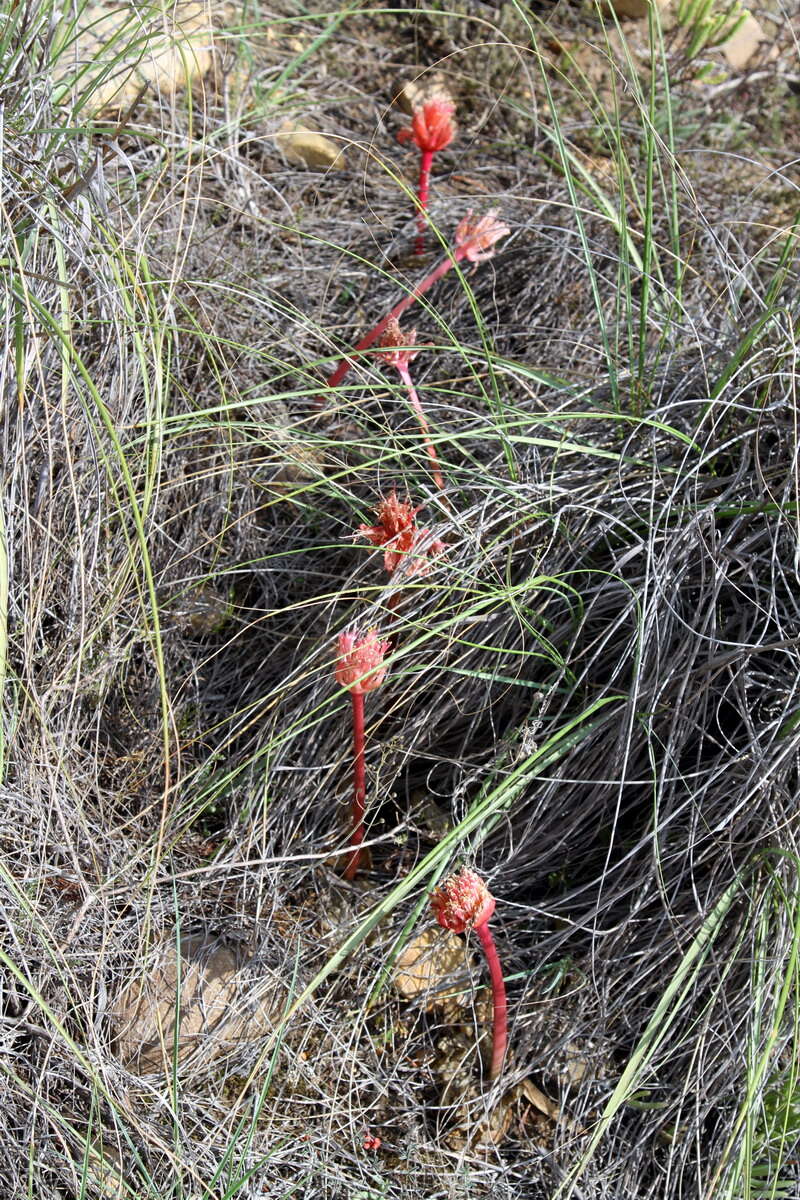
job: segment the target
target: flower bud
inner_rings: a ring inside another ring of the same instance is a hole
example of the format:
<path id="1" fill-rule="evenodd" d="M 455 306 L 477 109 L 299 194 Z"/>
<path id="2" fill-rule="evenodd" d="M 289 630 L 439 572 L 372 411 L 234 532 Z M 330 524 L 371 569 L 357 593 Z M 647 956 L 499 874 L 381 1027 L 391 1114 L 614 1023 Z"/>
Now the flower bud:
<path id="1" fill-rule="evenodd" d="M 477 220 L 473 218 L 473 210 L 469 210 L 457 227 L 455 233 L 456 248 L 461 251 L 461 255 L 473 263 L 483 262 L 491 258 L 494 253 L 493 247 L 496 242 L 510 233 L 510 229 L 498 219 L 497 210 L 493 209 Z"/>
<path id="2" fill-rule="evenodd" d="M 364 694 L 374 690 L 382 684 L 388 669 L 384 662 L 384 656 L 390 648 L 390 642 L 379 640 L 377 632 L 374 628 L 361 635 L 354 632 L 345 632 L 339 635 L 335 675 L 337 682 L 353 694 Z"/>
<path id="3" fill-rule="evenodd" d="M 493 914 L 496 902 L 483 881 L 476 873 L 464 868 L 461 872 L 448 878 L 441 887 L 436 888 L 431 896 L 431 906 L 438 923 L 443 927 L 457 933 L 462 933 L 471 928 L 477 928 L 485 924 Z"/>
<path id="4" fill-rule="evenodd" d="M 453 139 L 455 132 L 453 117 L 455 106 L 451 101 L 440 98 L 432 98 L 413 110 L 411 128 L 402 129 L 397 135 L 400 143 L 413 139 L 418 148 L 423 151 L 434 152 L 444 149 Z"/>

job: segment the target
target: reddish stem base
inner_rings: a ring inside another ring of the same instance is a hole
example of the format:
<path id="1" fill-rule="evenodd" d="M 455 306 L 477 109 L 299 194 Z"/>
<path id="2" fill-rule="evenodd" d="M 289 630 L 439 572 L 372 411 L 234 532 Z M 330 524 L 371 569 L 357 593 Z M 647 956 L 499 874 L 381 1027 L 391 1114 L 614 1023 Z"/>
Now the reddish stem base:
<path id="1" fill-rule="evenodd" d="M 364 823 L 366 788 L 365 775 L 364 697 L 364 693 L 351 693 L 353 721 L 353 745 L 354 763 L 353 778 L 354 788 L 352 814 L 351 852 L 344 873 L 345 879 L 352 880 L 356 875 L 361 857 L 361 844 L 364 838 Z"/>
<path id="2" fill-rule="evenodd" d="M 430 177 L 434 151 L 422 151 L 421 155 L 417 197 L 420 207 L 417 217 L 417 227 L 418 231 L 415 246 L 415 252 L 418 256 L 424 254 L 425 232 L 428 223 L 427 212 Z"/>
<path id="3" fill-rule="evenodd" d="M 493 999 L 493 1042 L 490 1075 L 493 1080 L 498 1078 L 501 1073 L 507 1046 L 507 1032 L 508 1024 L 506 991 L 500 962 L 493 936 L 487 921 L 475 929 L 484 949 L 491 976 Z"/>

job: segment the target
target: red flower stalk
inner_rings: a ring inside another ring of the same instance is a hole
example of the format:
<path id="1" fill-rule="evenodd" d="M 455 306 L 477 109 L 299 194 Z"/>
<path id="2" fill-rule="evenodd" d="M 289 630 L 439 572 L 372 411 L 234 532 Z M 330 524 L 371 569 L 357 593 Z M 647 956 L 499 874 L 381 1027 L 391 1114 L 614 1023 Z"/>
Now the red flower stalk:
<path id="1" fill-rule="evenodd" d="M 427 222 L 427 210 L 430 175 L 434 153 L 445 148 L 452 141 L 455 131 L 452 119 L 455 107 L 451 101 L 441 98 L 432 98 L 413 110 L 411 127 L 402 129 L 397 136 L 399 142 L 413 140 L 421 152 L 419 177 L 417 193 L 419 208 L 417 219 L 418 232 L 415 247 L 416 254 L 421 255 L 424 249 L 424 234 Z"/>
<path id="2" fill-rule="evenodd" d="M 345 871 L 345 878 L 352 881 L 358 869 L 364 835 L 364 821 L 366 790 L 364 719 L 364 694 L 381 686 L 388 668 L 383 662 L 391 643 L 379 640 L 376 630 L 372 629 L 362 635 L 352 632 L 344 632 L 339 637 L 335 673 L 336 681 L 351 692 L 353 718 L 354 788 L 352 815 L 351 851 Z"/>
<path id="3" fill-rule="evenodd" d="M 416 328 L 404 334 L 397 318 L 389 320 L 379 343 L 382 349 L 382 355 L 388 363 L 396 368 L 405 387 L 422 433 L 425 448 L 432 465 L 432 475 L 439 490 L 444 491 L 444 482 L 435 450 L 431 440 L 429 425 L 410 374 L 409 365 L 419 352 L 411 349 L 416 341 Z"/>
<path id="4" fill-rule="evenodd" d="M 379 522 L 374 526 L 360 525 L 354 537 L 364 536 L 372 545 L 385 547 L 384 564 L 386 571 L 391 575 L 402 562 L 408 575 L 427 575 L 431 569 L 432 561 L 446 549 L 445 543 L 438 539 L 430 539 L 430 529 L 417 527 L 415 518 L 420 506 L 413 508 L 407 503 L 399 500 L 394 488 L 381 502 L 375 512 Z"/>
<path id="5" fill-rule="evenodd" d="M 491 210 L 482 218 L 473 221 L 471 209 L 465 218 L 460 222 L 456 232 L 456 245 L 418 285 L 398 302 L 355 346 L 353 353 L 357 354 L 370 348 L 383 334 L 392 320 L 397 320 L 414 303 L 418 300 L 457 263 L 464 259 L 474 263 L 480 263 L 492 257 L 494 244 L 511 231 L 498 219 L 496 210 Z M 327 388 L 334 388 L 340 383 L 352 365 L 352 359 L 343 358 L 326 381 Z M 318 404 L 324 403 L 322 397 L 318 397 Z"/>
<path id="6" fill-rule="evenodd" d="M 493 998 L 493 1042 L 490 1075 L 493 1080 L 500 1075 L 507 1046 L 507 1001 L 502 970 L 493 937 L 489 927 L 489 920 L 495 909 L 496 902 L 479 876 L 466 868 L 447 879 L 443 885 L 432 893 L 431 906 L 437 920 L 442 927 L 461 934 L 473 928 L 481 941 L 490 970 Z"/>

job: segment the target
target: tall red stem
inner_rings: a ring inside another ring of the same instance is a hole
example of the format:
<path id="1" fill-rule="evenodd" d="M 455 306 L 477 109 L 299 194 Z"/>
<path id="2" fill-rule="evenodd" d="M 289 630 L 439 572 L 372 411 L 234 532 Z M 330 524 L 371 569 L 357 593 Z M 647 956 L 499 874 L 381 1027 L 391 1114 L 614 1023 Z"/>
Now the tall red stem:
<path id="1" fill-rule="evenodd" d="M 493 997 L 493 1042 L 490 1075 L 492 1079 L 498 1078 L 501 1073 L 507 1046 L 507 1030 L 508 1026 L 506 993 L 502 970 L 495 943 L 487 921 L 474 928 L 479 937 L 485 953 L 490 972 Z"/>
<path id="2" fill-rule="evenodd" d="M 424 251 L 424 237 L 428 219 L 427 212 L 429 193 L 430 174 L 433 161 L 434 151 L 430 150 L 422 150 L 421 154 L 418 187 L 418 199 L 420 207 L 417 217 L 417 224 L 418 232 L 414 251 L 418 255 L 422 255 Z"/>
<path id="3" fill-rule="evenodd" d="M 345 879 L 352 880 L 357 872 L 361 855 L 361 844 L 364 838 L 364 821 L 366 792 L 365 769 L 364 702 L 364 692 L 351 692 L 353 720 L 353 753 L 354 757 L 353 778 L 352 832 L 350 844 L 353 848 L 344 873 Z"/>
<path id="4" fill-rule="evenodd" d="M 419 299 L 458 262 L 465 256 L 467 247 L 460 247 L 452 251 L 452 256 L 444 257 L 423 281 L 397 303 L 384 318 L 365 335 L 354 348 L 351 354 L 356 354 L 371 347 L 383 334 L 390 320 L 399 318 L 411 305 Z M 339 384 L 353 364 L 351 358 L 343 358 L 325 383 L 328 388 L 334 388 Z M 317 397 L 317 404 L 322 405 L 325 401 L 324 394 Z"/>
<path id="5" fill-rule="evenodd" d="M 415 413 L 422 433 L 425 447 L 432 465 L 432 475 L 435 482 L 440 491 L 444 491 L 444 482 L 437 456 L 431 440 L 429 425 L 411 377 L 408 367 L 404 364 L 397 364 L 397 370 L 406 388 L 410 402 Z"/>

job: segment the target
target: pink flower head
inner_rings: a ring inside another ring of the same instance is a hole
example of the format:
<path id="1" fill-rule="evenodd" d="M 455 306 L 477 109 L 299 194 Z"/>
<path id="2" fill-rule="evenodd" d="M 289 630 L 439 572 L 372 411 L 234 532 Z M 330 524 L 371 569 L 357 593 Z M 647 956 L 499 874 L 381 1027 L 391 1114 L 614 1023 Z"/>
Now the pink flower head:
<path id="1" fill-rule="evenodd" d="M 337 682 L 353 694 L 363 694 L 376 689 L 382 684 L 388 669 L 384 664 L 384 656 L 390 648 L 390 642 L 379 640 L 377 632 L 374 628 L 362 635 L 352 632 L 345 632 L 339 635 L 335 675 Z"/>
<path id="2" fill-rule="evenodd" d="M 397 136 L 401 143 L 412 139 L 421 151 L 434 152 L 444 149 L 453 139 L 455 132 L 454 124 L 452 119 L 455 107 L 451 101 L 441 98 L 432 98 L 413 110 L 411 127 L 400 130 Z"/>
<path id="3" fill-rule="evenodd" d="M 497 219 L 497 209 L 492 209 L 484 216 L 476 220 L 473 216 L 473 210 L 469 210 L 456 228 L 455 239 L 457 249 L 462 252 L 461 256 L 473 263 L 485 261 L 492 257 L 494 253 L 493 247 L 496 242 L 510 233 L 510 228 Z"/>
<path id="4" fill-rule="evenodd" d="M 464 868 L 461 872 L 448 878 L 442 886 L 435 889 L 431 896 L 431 906 L 438 923 L 444 928 L 461 934 L 470 928 L 477 928 L 485 924 L 493 914 L 496 902 L 489 892 L 484 882 L 476 873 Z"/>
<path id="5" fill-rule="evenodd" d="M 390 365 L 399 369 L 404 368 L 416 357 L 418 351 L 410 349 L 416 342 L 417 332 L 415 328 L 408 332 L 403 332 L 397 319 L 392 317 L 388 322 L 379 342 L 383 357 Z M 399 347 L 407 347 L 400 350 Z"/>

